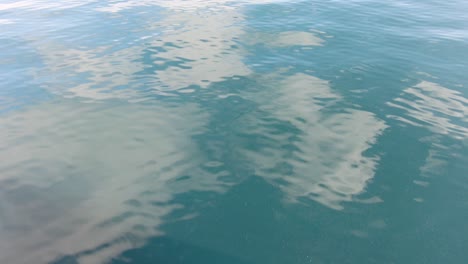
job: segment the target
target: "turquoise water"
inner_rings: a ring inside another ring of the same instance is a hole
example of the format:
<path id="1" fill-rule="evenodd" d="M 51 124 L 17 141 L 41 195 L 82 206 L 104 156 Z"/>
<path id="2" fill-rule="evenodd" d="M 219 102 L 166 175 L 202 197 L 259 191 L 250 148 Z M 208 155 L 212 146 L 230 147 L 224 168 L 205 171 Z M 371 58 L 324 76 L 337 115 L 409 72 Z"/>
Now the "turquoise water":
<path id="1" fill-rule="evenodd" d="M 0 4 L 0 264 L 185 263 L 271 263 L 468 263 L 468 4 L 462 0 L 445 1 L 425 0 L 243 1 L 207 0 L 101 1 L 3 0 Z"/>

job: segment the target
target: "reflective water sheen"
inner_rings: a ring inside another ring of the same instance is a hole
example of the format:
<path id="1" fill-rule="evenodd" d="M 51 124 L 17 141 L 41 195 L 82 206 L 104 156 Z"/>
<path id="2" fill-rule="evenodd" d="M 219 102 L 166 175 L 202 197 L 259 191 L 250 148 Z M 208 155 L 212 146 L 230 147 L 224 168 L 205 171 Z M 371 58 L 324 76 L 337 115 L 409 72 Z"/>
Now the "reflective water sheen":
<path id="1" fill-rule="evenodd" d="M 172 263 L 468 263 L 468 255 L 468 25 L 467 1 L 404 0 L 388 1 L 367 0 L 301 1 L 156 0 L 100 1 L 5 0 L 0 3 L 0 263 L 13 264 Z"/>

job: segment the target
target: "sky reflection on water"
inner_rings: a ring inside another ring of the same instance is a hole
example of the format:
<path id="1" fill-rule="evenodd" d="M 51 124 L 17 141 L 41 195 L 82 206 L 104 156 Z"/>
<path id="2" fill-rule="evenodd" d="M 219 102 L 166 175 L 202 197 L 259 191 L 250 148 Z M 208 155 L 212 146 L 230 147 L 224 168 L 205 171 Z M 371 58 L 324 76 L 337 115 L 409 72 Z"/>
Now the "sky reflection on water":
<path id="1" fill-rule="evenodd" d="M 7 52 L 0 54 L 0 79 L 5 81 L 0 93 L 0 262 L 13 264 L 40 263 L 102 263 L 122 261 L 134 250 L 144 250 L 160 243 L 176 248 L 203 248 L 203 254 L 229 256 L 238 262 L 301 263 L 311 261 L 336 263 L 344 260 L 387 263 L 399 262 L 396 253 L 407 252 L 406 264 L 420 253 L 433 261 L 445 260 L 434 248 L 441 248 L 453 253 L 457 247 L 446 248 L 441 232 L 454 241 L 462 241 L 460 234 L 448 232 L 450 226 L 463 227 L 458 221 L 447 223 L 466 208 L 466 177 L 462 176 L 467 159 L 467 105 L 465 81 L 455 70 L 437 74 L 441 64 L 459 70 L 461 63 L 432 64 L 419 61 L 426 55 L 406 43 L 415 44 L 428 33 L 431 37 L 427 45 L 441 45 L 448 41 L 458 48 L 465 36 L 454 17 L 454 29 L 446 31 L 444 27 L 418 28 L 431 8 L 420 3 L 392 2 L 373 16 L 374 5 L 361 9 L 367 1 L 336 1 L 328 7 L 318 2 L 284 1 L 109 1 L 25 1 L 0 3 L 0 28 L 5 29 L 0 44 Z M 354 10 L 362 10 L 349 25 L 342 20 Z M 420 237 L 436 241 L 427 247 L 412 240 Z M 438 216 L 435 209 L 448 210 L 448 203 L 458 208 Z M 408 254 L 403 239 L 417 248 Z M 424 11 L 412 17 L 406 15 L 416 7 Z M 376 253 L 360 255 L 354 246 Z M 374 23 L 380 16 L 393 18 L 384 23 Z M 369 21 L 358 28 L 352 26 L 362 19 Z M 408 23 L 408 30 L 394 31 L 402 28 L 400 22 Z M 420 72 L 426 67 L 438 77 Z M 452 259 L 459 260 L 463 253 L 457 252 Z M 396 69 L 404 56 L 403 70 Z M 450 198 L 442 199 L 437 193 L 444 193 Z M 441 46 L 428 46 L 433 50 L 441 50 Z M 444 15 L 438 14 L 434 21 L 440 21 Z M 256 251 L 250 242 L 260 245 Z M 346 256 L 347 249 L 356 254 Z"/>

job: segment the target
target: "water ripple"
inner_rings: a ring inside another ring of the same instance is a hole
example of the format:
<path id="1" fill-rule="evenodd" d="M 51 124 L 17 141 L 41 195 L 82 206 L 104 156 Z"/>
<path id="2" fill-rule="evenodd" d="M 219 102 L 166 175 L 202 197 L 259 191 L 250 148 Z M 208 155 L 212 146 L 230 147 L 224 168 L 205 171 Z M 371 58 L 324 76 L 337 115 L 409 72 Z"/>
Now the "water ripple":
<path id="1" fill-rule="evenodd" d="M 402 110 L 406 113 L 401 116 L 389 115 L 393 118 L 412 125 L 426 127 L 437 133 L 449 135 L 459 139 L 464 139 L 468 137 L 468 111 L 468 99 L 463 96 L 460 92 L 446 88 L 435 83 L 427 81 L 423 81 L 418 84 L 404 90 L 401 96 L 388 103 L 388 105 Z"/>
<path id="2" fill-rule="evenodd" d="M 335 209 L 343 209 L 341 203 L 345 201 L 351 201 L 365 189 L 367 183 L 373 176 L 379 157 L 373 156 L 367 157 L 364 153 L 373 145 L 386 127 L 385 123 L 377 118 L 371 113 L 359 110 L 345 109 L 333 114 L 329 112 L 342 98 L 330 89 L 328 82 L 306 74 L 297 74 L 278 80 L 275 85 L 271 84 L 260 94 L 251 95 L 257 100 L 261 98 L 262 112 L 270 119 L 254 117 L 257 121 L 251 120 L 245 130 L 251 132 L 248 137 L 257 137 L 266 140 L 265 146 L 259 150 L 245 150 L 245 154 L 254 162 L 257 174 L 274 182 L 282 182 L 281 187 L 292 202 L 301 198 L 309 198 Z M 259 139 L 254 145 L 263 145 Z M 278 130 L 291 132 L 285 133 L 277 133 Z"/>
<path id="3" fill-rule="evenodd" d="M 0 210 L 2 219 L 0 227 L 2 234 L 0 241 L 1 263 L 48 263 L 60 255 L 73 255 L 111 243 L 106 250 L 93 255 L 94 260 L 87 263 L 97 263 L 124 250 L 142 244 L 147 237 L 160 233 L 157 228 L 162 222 L 162 218 L 179 205 L 166 203 L 176 194 L 194 190 L 220 191 L 225 188 L 216 181 L 217 176 L 197 171 L 197 167 L 205 162 L 190 137 L 202 132 L 206 116 L 194 105 L 187 104 L 182 107 L 122 105 L 118 106 L 82 104 L 69 102 L 48 103 L 10 115 L 1 121 L 0 144 L 2 165 Z M 190 184 L 173 180 L 181 175 L 191 175 Z"/>
<path id="4" fill-rule="evenodd" d="M 429 263 L 458 263 L 465 235 L 463 217 L 468 205 L 466 177 L 468 125 L 465 70 L 466 66 L 467 15 L 464 1 L 420 1 L 398 0 L 384 3 L 371 0 L 294 1 L 288 0 L 160 0 L 96 1 L 5 0 L 0 7 L 0 263 L 15 264 L 44 263 L 85 263 L 142 262 L 140 257 L 158 261 L 157 254 L 181 261 L 192 248 L 207 248 L 210 262 L 218 252 L 252 263 L 344 263 L 415 263 L 415 259 Z M 136 258 L 127 253 L 138 248 Z"/>

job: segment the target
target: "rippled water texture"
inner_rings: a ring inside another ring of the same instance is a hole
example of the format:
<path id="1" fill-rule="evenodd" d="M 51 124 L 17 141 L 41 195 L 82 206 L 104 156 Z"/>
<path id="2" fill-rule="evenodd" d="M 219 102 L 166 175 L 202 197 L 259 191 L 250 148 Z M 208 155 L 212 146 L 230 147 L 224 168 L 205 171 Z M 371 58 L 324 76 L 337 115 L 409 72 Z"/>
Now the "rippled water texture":
<path id="1" fill-rule="evenodd" d="M 403 0 L 263 1 L 185 0 L 95 1 L 5 0 L 0 3 L 0 264 L 180 263 L 291 263 L 468 263 L 468 66 L 468 4 L 464 1 Z"/>

